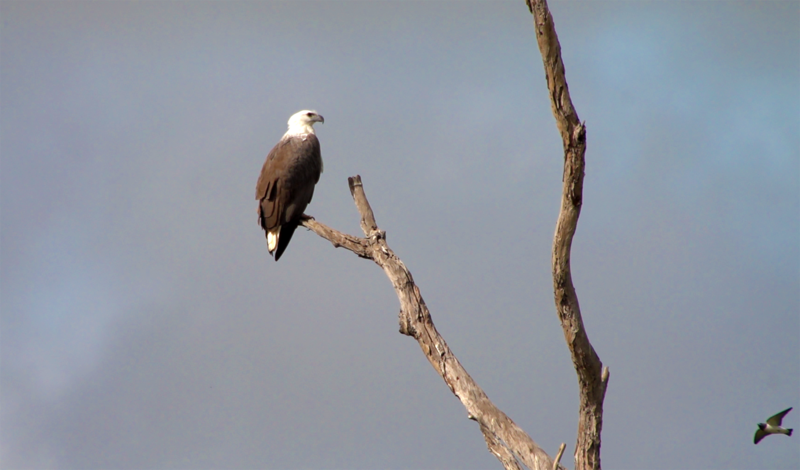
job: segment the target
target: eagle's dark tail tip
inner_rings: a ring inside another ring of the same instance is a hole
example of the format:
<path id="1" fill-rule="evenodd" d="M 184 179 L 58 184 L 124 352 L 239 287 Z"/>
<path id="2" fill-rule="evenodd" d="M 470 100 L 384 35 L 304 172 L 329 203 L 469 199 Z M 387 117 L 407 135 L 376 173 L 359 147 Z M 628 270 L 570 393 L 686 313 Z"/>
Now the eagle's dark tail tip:
<path id="1" fill-rule="evenodd" d="M 285 224 L 281 226 L 280 234 L 279 235 L 278 244 L 274 253 L 274 258 L 277 262 L 287 247 L 293 235 L 293 234 L 299 223 L 298 221 L 294 221 Z"/>
<path id="2" fill-rule="evenodd" d="M 791 429 L 786 430 L 788 431 L 788 436 L 791 436 L 793 431 L 793 429 L 789 428 Z"/>

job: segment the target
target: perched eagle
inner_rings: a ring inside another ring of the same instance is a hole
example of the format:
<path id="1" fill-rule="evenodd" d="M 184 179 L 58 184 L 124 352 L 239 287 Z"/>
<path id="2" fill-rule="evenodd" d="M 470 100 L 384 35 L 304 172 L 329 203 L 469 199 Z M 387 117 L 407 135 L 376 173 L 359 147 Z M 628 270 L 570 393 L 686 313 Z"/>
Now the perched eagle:
<path id="1" fill-rule="evenodd" d="M 281 257 L 300 221 L 301 216 L 312 198 L 315 186 L 323 170 L 320 145 L 313 128 L 316 122 L 324 122 L 324 118 L 315 111 L 303 110 L 292 115 L 288 121 L 288 131 L 269 153 L 263 166 L 257 183 L 255 198 L 259 201 L 257 210 L 260 225 L 266 232 L 268 249 L 276 261 Z"/>

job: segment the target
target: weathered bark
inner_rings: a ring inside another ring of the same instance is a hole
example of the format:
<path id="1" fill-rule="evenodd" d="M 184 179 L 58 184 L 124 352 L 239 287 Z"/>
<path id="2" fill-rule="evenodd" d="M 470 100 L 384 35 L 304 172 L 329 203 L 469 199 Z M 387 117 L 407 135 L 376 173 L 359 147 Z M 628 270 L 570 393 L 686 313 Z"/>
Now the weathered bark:
<path id="1" fill-rule="evenodd" d="M 546 0 L 526 0 L 535 22 L 537 40 L 543 61 L 552 109 L 563 142 L 564 160 L 562 202 L 553 243 L 552 264 L 556 308 L 578 377 L 580 402 L 578 432 L 575 454 L 575 470 L 600 469 L 600 452 L 603 402 L 609 376 L 608 368 L 604 369 L 586 334 L 570 272 L 570 251 L 581 207 L 586 145 L 586 129 L 579 119 L 570 98 L 558 40 Z M 497 457 L 506 469 L 519 470 L 522 464 L 531 469 L 546 470 L 563 468 L 558 464 L 564 449 L 563 443 L 556 459 L 552 459 L 520 428 L 506 415 L 493 404 L 460 364 L 434 326 L 430 313 L 409 271 L 387 245 L 385 232 L 379 229 L 364 192 L 360 176 L 348 178 L 351 193 L 361 216 L 361 226 L 366 238 L 357 237 L 336 231 L 306 216 L 301 224 L 333 243 L 335 247 L 343 247 L 363 258 L 370 259 L 382 268 L 391 281 L 400 302 L 399 320 L 401 333 L 415 338 L 431 364 L 467 410 L 468 418 L 477 421 L 491 453 Z"/>
<path id="2" fill-rule="evenodd" d="M 520 428 L 504 413 L 495 406 L 462 366 L 434 326 L 430 313 L 410 273 L 403 263 L 388 246 L 385 232 L 378 228 L 372 211 L 365 195 L 360 175 L 348 179 L 351 192 L 361 217 L 361 226 L 366 238 L 356 237 L 336 231 L 307 216 L 301 224 L 333 243 L 335 247 L 343 247 L 363 258 L 371 259 L 384 270 L 395 290 L 400 302 L 399 322 L 401 333 L 415 338 L 434 369 L 443 379 L 452 392 L 462 403 L 466 409 L 469 419 L 477 421 L 491 453 L 499 459 L 506 469 L 520 469 L 519 462 L 533 470 L 553 470 L 554 461 Z"/>
<path id="3" fill-rule="evenodd" d="M 575 470 L 601 469 L 600 455 L 603 403 L 609 376 L 608 368 L 603 369 L 602 363 L 591 344 L 583 324 L 578 300 L 571 277 L 570 258 L 571 245 L 576 229 L 581 207 L 586 145 L 586 126 L 581 123 L 571 101 L 558 39 L 551 14 L 545 0 L 527 0 L 529 9 L 533 13 L 538 45 L 542 56 L 552 109 L 564 148 L 564 162 L 562 200 L 554 238 L 552 257 L 555 305 L 578 377 L 580 402 L 578 430 L 575 454 Z"/>

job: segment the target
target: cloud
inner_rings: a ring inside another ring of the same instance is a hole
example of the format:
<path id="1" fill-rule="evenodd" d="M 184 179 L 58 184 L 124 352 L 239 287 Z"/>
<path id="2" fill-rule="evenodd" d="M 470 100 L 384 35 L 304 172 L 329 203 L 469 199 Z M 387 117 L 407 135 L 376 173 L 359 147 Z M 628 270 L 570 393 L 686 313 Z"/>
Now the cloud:
<path id="1" fill-rule="evenodd" d="M 415 276 L 438 327 L 465 366 L 498 405 L 549 451 L 574 438 L 577 392 L 573 370 L 552 305 L 550 246 L 560 190 L 562 153 L 526 8 L 512 3 L 448 2 L 382 3 L 7 3 L 2 3 L 0 145 L 2 152 L 2 398 L 3 461 L 11 468 L 487 467 L 495 464 L 476 428 L 409 339 L 396 333 L 396 298 L 379 269 L 301 230 L 279 263 L 270 261 L 256 220 L 253 190 L 260 165 L 295 110 L 314 107 L 327 118 L 319 133 L 326 168 L 308 211 L 320 221 L 353 234 L 360 233 L 345 178 L 358 172 L 387 239 Z M 634 3 L 552 4 L 572 94 L 589 134 L 585 201 L 572 255 L 573 273 L 591 340 L 613 373 L 606 400 L 603 459 L 608 467 L 728 468 L 732 454 L 741 466 L 797 467 L 800 457 L 789 441 L 765 454 L 750 444 L 756 421 L 796 399 L 798 357 L 771 351 L 797 351 L 799 269 L 798 183 L 800 70 L 795 3 Z M 690 424 L 700 417 L 720 426 L 718 434 Z M 644 420 L 649 433 L 632 433 L 630 423 Z"/>

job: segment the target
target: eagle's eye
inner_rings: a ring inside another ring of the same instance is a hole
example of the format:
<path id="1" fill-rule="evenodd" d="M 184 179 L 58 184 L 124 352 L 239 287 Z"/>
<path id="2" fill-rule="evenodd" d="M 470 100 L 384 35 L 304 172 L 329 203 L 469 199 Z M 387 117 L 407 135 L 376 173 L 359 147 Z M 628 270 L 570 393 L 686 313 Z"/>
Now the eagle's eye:
<path id="1" fill-rule="evenodd" d="M 310 112 L 308 113 L 306 113 L 308 117 L 312 117 L 314 114 Z"/>

